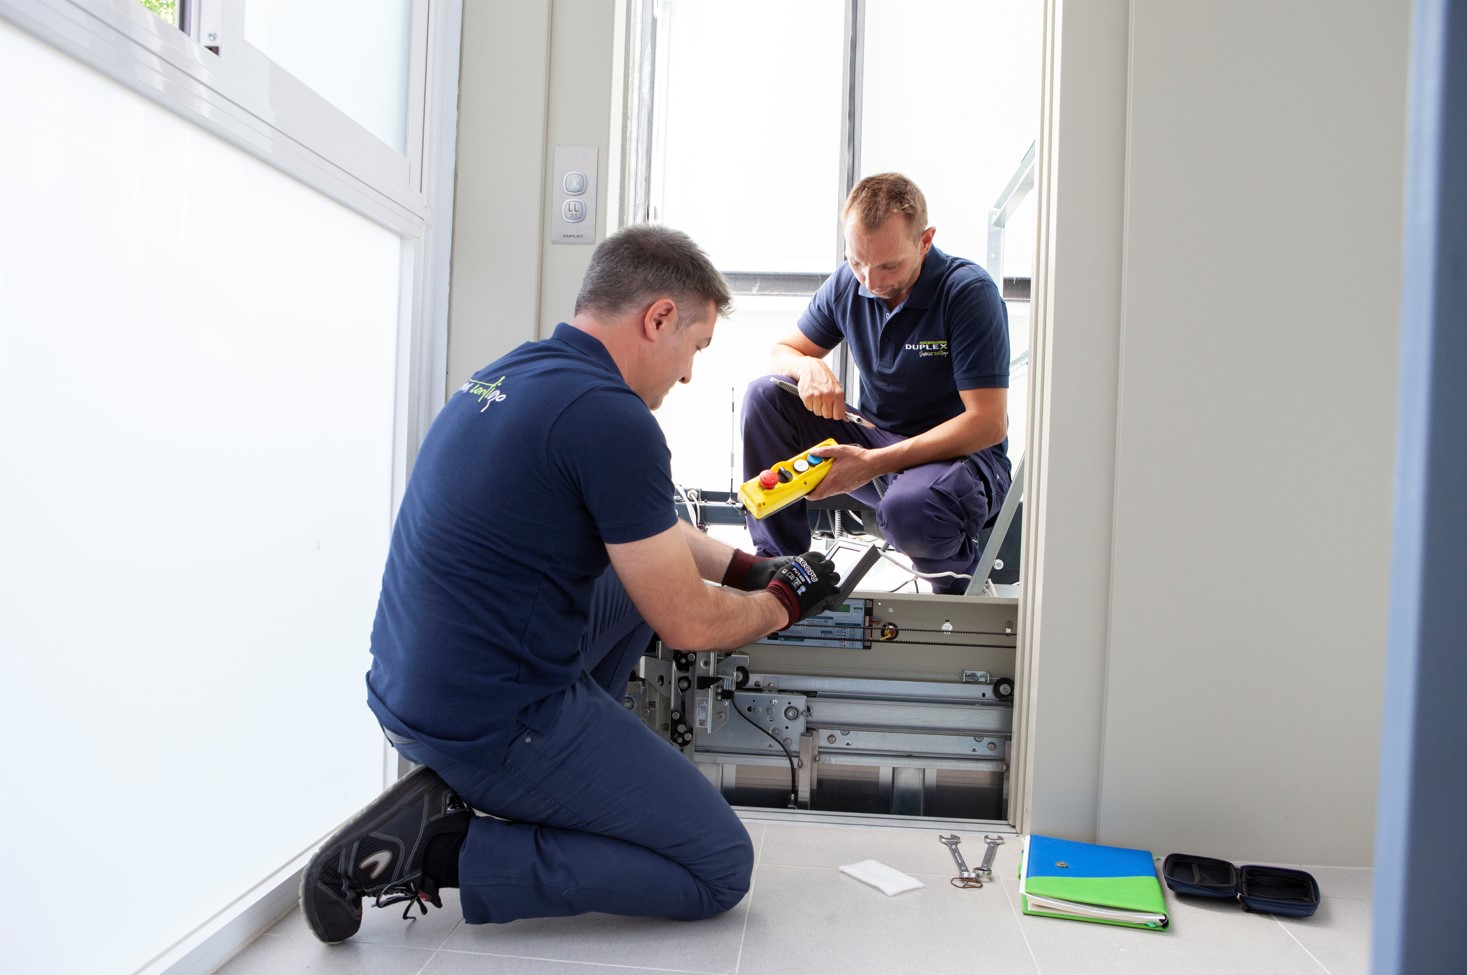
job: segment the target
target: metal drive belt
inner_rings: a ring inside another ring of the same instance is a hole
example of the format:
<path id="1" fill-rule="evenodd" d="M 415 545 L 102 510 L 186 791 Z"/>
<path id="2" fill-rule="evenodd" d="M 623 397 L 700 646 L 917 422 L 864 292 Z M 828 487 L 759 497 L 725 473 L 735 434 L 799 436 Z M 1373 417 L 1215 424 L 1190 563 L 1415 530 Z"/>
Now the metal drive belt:
<path id="1" fill-rule="evenodd" d="M 797 638 L 818 634 L 827 636 L 833 631 L 850 634 L 845 639 L 873 643 L 893 643 L 982 648 L 1014 649 L 1016 634 L 994 631 L 980 631 L 943 628 L 900 628 L 895 624 L 871 618 L 866 624 L 821 623 L 817 624 L 796 623 L 783 632 L 783 636 Z M 998 637 L 1008 641 L 1001 643 L 956 639 L 912 639 L 911 635 L 939 634 L 943 637 Z"/>

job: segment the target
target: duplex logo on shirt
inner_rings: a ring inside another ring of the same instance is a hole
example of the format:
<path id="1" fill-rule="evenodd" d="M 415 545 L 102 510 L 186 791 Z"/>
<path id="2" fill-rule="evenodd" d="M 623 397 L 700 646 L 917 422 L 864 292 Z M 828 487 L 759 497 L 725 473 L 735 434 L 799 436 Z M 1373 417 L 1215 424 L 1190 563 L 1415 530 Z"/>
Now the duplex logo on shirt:
<path id="1" fill-rule="evenodd" d="M 459 392 L 469 394 L 478 398 L 483 404 L 478 412 L 485 412 L 493 403 L 505 400 L 507 396 L 500 388 L 506 377 L 502 376 L 492 383 L 485 383 L 472 379 L 461 386 Z"/>
<path id="2" fill-rule="evenodd" d="M 906 343 L 904 347 L 905 351 L 915 351 L 919 357 L 946 357 L 948 353 L 948 342 L 944 340 L 923 340 L 913 343 Z"/>

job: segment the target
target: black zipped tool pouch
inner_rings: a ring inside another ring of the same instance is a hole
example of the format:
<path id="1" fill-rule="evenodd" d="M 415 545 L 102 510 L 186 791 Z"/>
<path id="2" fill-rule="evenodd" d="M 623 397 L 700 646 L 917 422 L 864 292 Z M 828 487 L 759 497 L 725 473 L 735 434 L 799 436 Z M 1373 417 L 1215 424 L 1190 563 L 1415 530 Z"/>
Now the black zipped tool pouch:
<path id="1" fill-rule="evenodd" d="M 1320 902 L 1320 892 L 1316 879 L 1307 872 L 1291 868 L 1256 865 L 1235 866 L 1232 862 L 1215 858 L 1173 853 L 1168 855 L 1163 862 L 1163 878 L 1169 889 L 1181 895 L 1215 899 L 1237 899 L 1246 911 L 1296 917 L 1308 917 L 1314 914 Z"/>

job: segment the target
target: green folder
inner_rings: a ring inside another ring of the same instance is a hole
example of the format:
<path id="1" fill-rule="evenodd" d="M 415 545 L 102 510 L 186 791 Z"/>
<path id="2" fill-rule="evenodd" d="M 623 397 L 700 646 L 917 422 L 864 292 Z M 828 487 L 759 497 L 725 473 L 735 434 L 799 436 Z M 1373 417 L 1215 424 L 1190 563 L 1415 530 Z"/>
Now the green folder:
<path id="1" fill-rule="evenodd" d="M 1020 896 L 1024 914 L 1064 918 L 1164 931 L 1168 925 L 1164 895 L 1150 851 L 1112 847 L 1034 835 L 1026 837 L 1020 865 Z"/>

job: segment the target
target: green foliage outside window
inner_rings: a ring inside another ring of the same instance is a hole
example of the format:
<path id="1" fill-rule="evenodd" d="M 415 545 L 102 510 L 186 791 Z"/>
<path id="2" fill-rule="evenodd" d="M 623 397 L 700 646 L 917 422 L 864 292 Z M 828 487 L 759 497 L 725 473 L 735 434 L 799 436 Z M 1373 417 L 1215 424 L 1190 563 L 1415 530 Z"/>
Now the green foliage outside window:
<path id="1" fill-rule="evenodd" d="M 138 0 L 143 6 L 170 24 L 178 26 L 177 5 L 178 0 Z"/>

